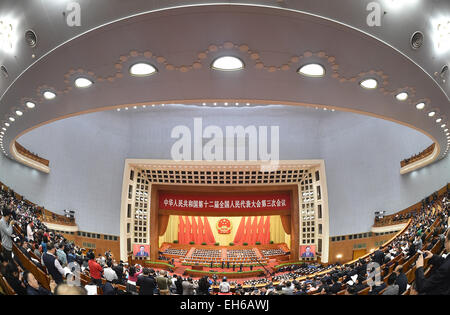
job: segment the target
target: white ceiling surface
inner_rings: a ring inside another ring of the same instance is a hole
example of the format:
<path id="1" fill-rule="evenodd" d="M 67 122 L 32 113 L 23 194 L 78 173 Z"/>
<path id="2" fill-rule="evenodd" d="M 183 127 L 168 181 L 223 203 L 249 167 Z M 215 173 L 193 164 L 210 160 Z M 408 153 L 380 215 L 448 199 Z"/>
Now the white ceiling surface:
<path id="1" fill-rule="evenodd" d="M 134 1 L 112 0 L 78 1 L 81 5 L 81 27 L 68 27 L 62 14 L 68 1 L 45 0 L 37 1 L 2 0 L 0 4 L 0 19 L 4 13 L 17 21 L 19 39 L 14 54 L 0 53 L 0 63 L 8 68 L 9 78 L 0 77 L 0 120 L 2 124 L 19 108 L 23 108 L 24 97 L 37 101 L 37 109 L 27 111 L 9 127 L 3 142 L 5 149 L 21 133 L 39 124 L 83 111 L 100 110 L 105 107 L 126 104 L 176 100 L 231 99 L 263 101 L 298 102 L 339 107 L 344 110 L 360 111 L 398 121 L 422 130 L 441 145 L 441 159 L 448 143 L 440 126 L 413 105 L 420 100 L 429 99 L 427 110 L 434 109 L 448 123 L 449 111 L 450 79 L 445 83 L 434 81 L 433 76 L 450 58 L 450 53 L 437 54 L 431 41 L 431 19 L 435 16 L 450 16 L 450 1 L 416 1 L 400 10 L 390 9 L 380 0 L 386 12 L 379 27 L 369 27 L 366 23 L 368 1 L 341 0 L 337 1 L 286 1 L 280 6 L 277 1 L 246 1 L 247 4 L 261 4 L 307 12 L 338 21 L 370 34 L 379 40 L 345 26 L 321 18 L 287 10 L 224 5 L 181 8 L 137 16 L 97 29 L 77 38 L 72 38 L 102 25 L 134 14 L 175 6 L 199 3 L 194 1 Z M 110 82 L 95 82 L 94 86 L 82 91 L 75 88 L 67 93 L 59 94 L 54 101 L 42 101 L 36 88 L 46 85 L 61 92 L 73 83 L 64 83 L 64 75 L 71 69 L 83 69 L 101 77 L 113 76 L 118 71 L 114 66 L 122 55 L 128 55 L 133 49 L 142 52 L 148 50 L 157 56 L 163 56 L 173 65 L 189 65 L 197 59 L 197 54 L 207 49 L 210 44 L 220 45 L 227 41 L 248 45 L 251 50 L 259 53 L 265 65 L 282 66 L 294 55 L 300 56 L 306 51 L 317 52 L 322 51 L 336 58 L 340 74 L 348 78 L 370 70 L 381 71 L 388 76 L 386 89 L 390 91 L 407 87 L 415 88 L 415 95 L 410 98 L 410 102 L 399 103 L 391 94 L 386 95 L 378 90 L 370 91 L 360 88 L 357 82 L 340 82 L 332 77 L 331 65 L 316 56 L 305 58 L 291 66 L 290 70 L 271 73 L 266 70 L 255 69 L 255 63 L 248 54 L 235 49 L 224 49 L 208 55 L 201 69 L 187 72 L 169 71 L 153 59 L 149 60 L 159 69 L 159 74 L 146 78 L 134 78 L 127 75 L 127 66 L 143 57 L 131 58 L 123 64 L 124 77 Z M 247 69 L 234 73 L 214 72 L 208 67 L 215 57 L 230 54 L 242 58 Z M 327 70 L 326 78 L 302 78 L 295 72 L 303 62 L 321 62 Z M 416 52 L 409 47 L 410 36 L 416 30 L 422 31 L 426 35 L 424 46 Z M 37 32 L 39 42 L 35 50 L 27 47 L 22 34 L 30 28 Z M 228 5 L 240 1 L 225 1 Z M 205 5 L 214 1 L 200 1 Z"/>

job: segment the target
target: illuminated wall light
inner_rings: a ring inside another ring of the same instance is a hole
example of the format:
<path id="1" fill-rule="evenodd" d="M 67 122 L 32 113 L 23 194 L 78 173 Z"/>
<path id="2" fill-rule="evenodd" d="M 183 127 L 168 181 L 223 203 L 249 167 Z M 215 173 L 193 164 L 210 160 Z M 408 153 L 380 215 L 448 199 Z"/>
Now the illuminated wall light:
<path id="1" fill-rule="evenodd" d="M 132 65 L 129 70 L 131 75 L 139 77 L 149 76 L 154 74 L 158 71 L 157 70 L 153 65 L 145 63 L 137 63 L 133 65 Z"/>
<path id="2" fill-rule="evenodd" d="M 80 77 L 75 80 L 75 86 L 79 88 L 85 88 L 90 87 L 93 83 L 92 81 L 86 78 Z"/>
<path id="3" fill-rule="evenodd" d="M 236 57 L 230 56 L 223 56 L 225 57 L 220 57 L 213 61 L 211 68 L 215 70 L 226 71 L 235 71 L 242 70 L 245 66 L 243 62 L 243 61 Z"/>
<path id="4" fill-rule="evenodd" d="M 323 77 L 325 74 L 325 69 L 322 65 L 318 64 L 307 64 L 298 69 L 298 71 L 297 72 L 302 75 L 310 77 Z"/>
<path id="5" fill-rule="evenodd" d="M 246 106 L 250 106 L 250 103 L 246 103 Z"/>
<path id="6" fill-rule="evenodd" d="M 50 91 L 45 91 L 43 94 L 44 98 L 48 100 L 51 100 L 55 98 L 56 96 L 56 94 Z"/>
<path id="7" fill-rule="evenodd" d="M 419 110 L 421 110 L 425 108 L 425 103 L 421 102 L 421 103 L 416 104 L 416 108 Z"/>
<path id="8" fill-rule="evenodd" d="M 408 93 L 404 92 L 402 92 L 396 95 L 396 99 L 400 101 L 404 101 L 408 99 Z"/>
<path id="9" fill-rule="evenodd" d="M 372 78 L 368 78 L 370 79 L 366 79 L 360 82 L 360 86 L 366 89 L 375 89 L 378 85 L 378 81 Z"/>
<path id="10" fill-rule="evenodd" d="M 30 102 L 29 101 L 27 102 L 26 103 L 27 108 L 31 109 L 35 108 L 36 105 L 34 104 L 36 103 Z"/>

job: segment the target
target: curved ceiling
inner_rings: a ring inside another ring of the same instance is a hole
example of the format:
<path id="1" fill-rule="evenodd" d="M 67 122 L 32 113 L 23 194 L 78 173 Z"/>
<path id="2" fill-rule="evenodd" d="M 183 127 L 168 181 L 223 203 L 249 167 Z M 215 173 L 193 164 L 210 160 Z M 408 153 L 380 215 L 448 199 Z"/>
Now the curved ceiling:
<path id="1" fill-rule="evenodd" d="M 1 80 L 0 123 L 5 132 L 2 136 L 2 148 L 7 154 L 16 138 L 37 126 L 66 117 L 88 112 L 137 105 L 176 103 L 203 105 L 247 104 L 251 106 L 272 103 L 333 108 L 339 110 L 357 112 L 397 122 L 419 130 L 428 136 L 438 145 L 439 153 L 436 158 L 443 158 L 448 151 L 449 142 L 443 124 L 448 124 L 449 111 L 448 84 L 430 74 L 449 57 L 449 52 L 438 55 L 430 47 L 411 52 L 403 32 L 408 32 L 422 21 L 426 26 L 436 7 L 420 3 L 403 19 L 388 18 L 395 11 L 387 11 L 382 21 L 386 25 L 375 29 L 365 25 L 368 12 L 362 4 L 345 5 L 322 7 L 312 1 L 302 1 L 303 10 L 321 15 L 304 14 L 293 9 L 292 1 L 252 1 L 268 5 L 282 5 L 283 9 L 242 5 L 187 6 L 138 15 L 143 11 L 161 8 L 163 1 L 116 1 L 108 1 L 108 10 L 101 6 L 102 0 L 82 4 L 82 25 L 78 28 L 67 28 L 64 17 L 50 18 L 61 13 L 61 4 L 57 1 L 45 1 L 24 6 L 23 2 L 2 2 L 0 9 L 7 8 L 12 17 L 20 6 L 26 9 L 22 14 L 30 24 L 45 7 L 47 16 L 29 27 L 43 34 L 35 51 L 37 61 L 29 56 L 31 51 L 23 43 L 17 45 L 15 54 L 3 56 L 2 63 L 7 65 L 9 76 Z M 218 57 L 228 55 L 239 57 L 246 66 L 242 71 L 224 72 L 211 69 L 210 65 Z M 296 71 L 306 63 L 319 63 L 325 68 L 326 76 L 319 78 L 301 77 Z M 136 77 L 129 74 L 129 67 L 137 62 L 146 62 L 155 66 L 159 72 L 149 77 Z M 372 77 L 378 81 L 378 88 L 371 90 L 360 88 L 359 81 Z M 79 89 L 74 86 L 74 82 L 79 76 L 88 78 L 95 83 L 89 88 Z M 139 14 L 95 29 L 78 37 L 73 37 L 118 18 L 126 17 L 131 14 Z M 46 100 L 41 93 L 48 90 L 57 94 L 54 100 Z M 407 92 L 409 96 L 406 101 L 398 101 L 394 96 L 401 92 Z M 24 104 L 32 100 L 37 106 L 29 110 Z M 449 8 L 442 4 L 438 12 L 445 15 Z M 417 110 L 415 105 L 420 102 L 426 103 L 424 110 Z M 414 10 L 427 7 L 429 15 Z M 427 117 L 430 110 L 435 112 L 434 117 Z M 171 1 L 186 4 L 194 1 Z M 421 16 L 414 20 L 408 20 L 414 15 Z M 19 109 L 24 115 L 17 115 Z"/>

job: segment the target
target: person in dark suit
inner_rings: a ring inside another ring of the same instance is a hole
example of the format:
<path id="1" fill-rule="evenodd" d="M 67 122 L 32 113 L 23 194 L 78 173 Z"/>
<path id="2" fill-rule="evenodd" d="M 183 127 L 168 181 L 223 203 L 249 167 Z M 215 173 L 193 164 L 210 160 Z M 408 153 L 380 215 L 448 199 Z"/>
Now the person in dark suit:
<path id="1" fill-rule="evenodd" d="M 150 275 L 150 271 L 148 268 L 144 268 L 143 271 L 143 275 L 139 276 L 136 282 L 136 286 L 140 286 L 139 295 L 154 295 L 154 293 L 156 286 L 156 282 L 153 276 Z"/>
<path id="2" fill-rule="evenodd" d="M 227 266 L 228 270 L 230 267 L 230 263 L 231 262 L 227 261 Z"/>
<path id="3" fill-rule="evenodd" d="M 234 263 L 233 264 L 233 273 L 235 271 L 235 267 L 236 267 Z"/>
<path id="4" fill-rule="evenodd" d="M 340 291 L 342 290 L 342 285 L 339 281 L 339 278 L 335 275 L 333 275 L 332 278 L 332 284 L 329 288 L 329 293 L 332 294 L 336 294 Z"/>
<path id="5" fill-rule="evenodd" d="M 407 278 L 403 270 L 403 265 L 398 265 L 394 270 L 394 272 L 397 276 L 395 283 L 396 284 L 399 286 L 399 295 L 403 294 L 406 291 L 408 282 Z"/>
<path id="6" fill-rule="evenodd" d="M 243 270 L 243 264 L 241 263 L 239 267 L 239 272 L 242 272 Z"/>
<path id="7" fill-rule="evenodd" d="M 145 247 L 144 246 L 140 246 L 140 248 L 139 252 L 137 252 L 135 256 L 138 257 L 149 257 L 149 253 L 145 251 Z"/>
<path id="8" fill-rule="evenodd" d="M 222 261 L 221 264 L 221 268 L 224 269 L 224 261 Z"/>
<path id="9" fill-rule="evenodd" d="M 429 295 L 450 295 L 450 254 L 445 259 L 441 256 L 435 255 L 428 251 L 420 255 L 416 263 L 416 284 L 418 292 Z M 434 270 L 431 275 L 426 279 L 424 275 L 424 259 L 426 259 L 429 258 L 429 262 L 433 267 Z M 447 232 L 445 239 L 445 249 L 447 253 L 450 253 L 450 229 Z"/>
<path id="10" fill-rule="evenodd" d="M 311 247 L 309 246 L 307 246 L 304 253 L 302 253 L 301 257 L 304 258 L 312 258 L 314 257 L 314 253 L 312 252 L 311 251 Z"/>

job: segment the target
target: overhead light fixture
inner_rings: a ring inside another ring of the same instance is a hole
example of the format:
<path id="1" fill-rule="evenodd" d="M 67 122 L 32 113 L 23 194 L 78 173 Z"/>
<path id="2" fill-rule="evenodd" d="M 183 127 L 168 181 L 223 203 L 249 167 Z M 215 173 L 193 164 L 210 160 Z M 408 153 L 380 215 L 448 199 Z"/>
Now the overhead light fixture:
<path id="1" fill-rule="evenodd" d="M 372 78 L 368 78 L 370 79 L 366 79 L 360 82 L 360 84 L 363 88 L 368 89 L 374 89 L 376 88 L 378 84 L 377 80 L 376 80 Z"/>
<path id="2" fill-rule="evenodd" d="M 27 102 L 26 103 L 27 108 L 31 109 L 35 108 L 36 104 L 35 106 L 35 103 L 29 101 Z"/>
<path id="3" fill-rule="evenodd" d="M 440 123 L 442 120 L 443 119 L 440 118 L 436 119 L 436 123 Z"/>
<path id="4" fill-rule="evenodd" d="M 11 125 L 7 122 L 6 121 L 5 126 L 9 127 Z"/>
<path id="5" fill-rule="evenodd" d="M 421 110 L 425 107 L 425 103 L 421 102 L 421 103 L 416 104 L 416 108 L 419 110 Z"/>
<path id="6" fill-rule="evenodd" d="M 23 114 L 23 112 L 19 110 L 18 110 L 15 112 L 17 116 L 22 116 Z"/>
<path id="7" fill-rule="evenodd" d="M 435 30 L 434 33 L 434 38 L 436 50 L 442 53 L 447 51 L 450 50 L 450 19 L 449 17 L 445 17 L 438 20 L 434 20 L 432 23 Z"/>
<path id="8" fill-rule="evenodd" d="M 230 56 L 223 56 L 225 57 L 220 57 L 214 60 L 211 66 L 211 68 L 215 70 L 226 71 L 235 71 L 242 70 L 245 66 L 243 62 L 243 61 L 236 57 Z"/>
<path id="9" fill-rule="evenodd" d="M 0 49 L 2 49 L 5 51 L 9 51 L 7 52 L 13 51 L 15 41 L 15 37 L 13 24 L 11 21 L 1 20 L 0 21 Z"/>
<path id="10" fill-rule="evenodd" d="M 446 132 L 450 129 L 447 128 L 443 130 L 445 131 L 443 132 Z"/>
<path id="11" fill-rule="evenodd" d="M 435 114 L 435 112 L 433 111 L 429 112 L 428 115 L 429 117 L 433 117 Z"/>
<path id="12" fill-rule="evenodd" d="M 120 112 L 120 110 L 122 109 L 118 108 L 117 111 Z"/>
<path id="13" fill-rule="evenodd" d="M 9 120 L 12 122 L 16 121 L 15 120 L 15 118 L 11 117 L 9 117 Z"/>
<path id="14" fill-rule="evenodd" d="M 92 81 L 86 78 L 82 77 L 75 79 L 75 86 L 79 88 L 85 88 L 90 87 L 93 83 Z"/>
<path id="15" fill-rule="evenodd" d="M 396 99 L 400 101 L 404 101 L 408 99 L 408 93 L 404 92 L 402 92 L 396 95 Z"/>
<path id="16" fill-rule="evenodd" d="M 156 73 L 158 71 L 157 70 L 153 65 L 146 63 L 137 63 L 133 65 L 132 65 L 129 70 L 131 75 L 140 77 L 149 76 Z"/>
<path id="17" fill-rule="evenodd" d="M 442 124 L 441 127 L 441 128 L 445 128 L 446 126 L 446 124 Z"/>
<path id="18" fill-rule="evenodd" d="M 8 130 L 4 127 L 2 127 L 2 130 L 4 131 Z"/>
<path id="19" fill-rule="evenodd" d="M 53 92 L 49 91 L 45 91 L 43 94 L 44 98 L 48 100 L 54 99 L 56 96 L 57 95 Z"/>
<path id="20" fill-rule="evenodd" d="M 323 77 L 325 74 L 325 69 L 322 65 L 318 64 L 306 64 L 299 68 L 297 72 L 305 76 L 312 77 Z"/>

